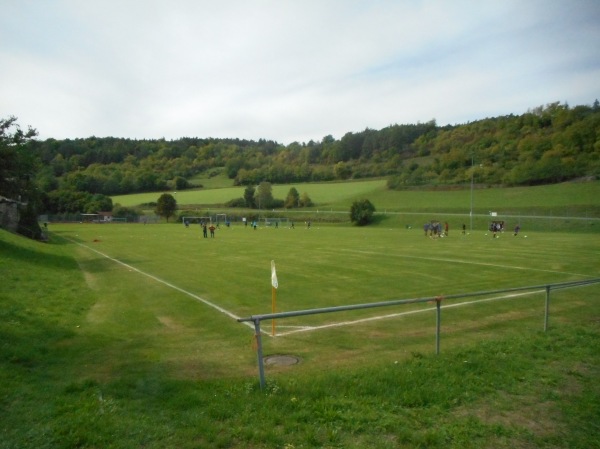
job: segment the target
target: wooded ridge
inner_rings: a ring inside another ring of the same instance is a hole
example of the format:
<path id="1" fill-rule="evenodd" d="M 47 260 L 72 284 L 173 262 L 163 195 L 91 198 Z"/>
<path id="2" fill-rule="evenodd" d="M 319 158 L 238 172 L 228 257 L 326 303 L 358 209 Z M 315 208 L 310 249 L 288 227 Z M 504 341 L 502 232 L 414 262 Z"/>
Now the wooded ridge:
<path id="1" fill-rule="evenodd" d="M 493 185 L 530 185 L 559 182 L 584 177 L 597 177 L 600 172 L 600 105 L 597 99 L 592 106 L 571 106 L 557 102 L 535 108 L 523 114 L 494 117 L 456 126 L 438 126 L 434 120 L 426 123 L 391 125 L 380 130 L 366 129 L 359 132 L 348 132 L 338 140 L 329 134 L 319 142 L 313 141 L 283 145 L 271 140 L 245 140 L 237 138 L 209 138 L 185 137 L 175 140 L 136 140 L 113 137 L 93 137 L 77 139 L 31 141 L 31 147 L 40 163 L 35 182 L 45 197 L 46 210 L 60 213 L 81 194 L 106 195 L 200 187 L 193 179 L 201 174 L 225 172 L 234 185 L 256 185 L 264 181 L 280 184 L 287 183 L 354 179 L 374 177 L 389 177 L 389 188 L 400 189 L 410 186 L 463 184 L 474 177 L 477 183 Z"/>

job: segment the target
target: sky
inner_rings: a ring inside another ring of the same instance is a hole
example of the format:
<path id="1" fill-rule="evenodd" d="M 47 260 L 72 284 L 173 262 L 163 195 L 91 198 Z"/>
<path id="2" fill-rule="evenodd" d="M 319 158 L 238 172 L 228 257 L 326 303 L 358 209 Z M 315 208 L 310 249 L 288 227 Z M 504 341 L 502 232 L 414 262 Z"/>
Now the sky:
<path id="1" fill-rule="evenodd" d="M 524 113 L 533 108 L 555 102 L 571 105 L 591 105 L 600 95 L 600 0 L 85 0 L 0 0 L 0 118 L 17 117 L 20 126 L 37 128 L 39 138 L 67 139 L 110 136 L 137 139 L 177 139 L 182 137 L 260 139 L 274 140 L 282 144 L 317 142 L 330 135 L 339 140 L 345 133 L 436 120 L 438 125 L 461 124 L 493 116 Z"/>

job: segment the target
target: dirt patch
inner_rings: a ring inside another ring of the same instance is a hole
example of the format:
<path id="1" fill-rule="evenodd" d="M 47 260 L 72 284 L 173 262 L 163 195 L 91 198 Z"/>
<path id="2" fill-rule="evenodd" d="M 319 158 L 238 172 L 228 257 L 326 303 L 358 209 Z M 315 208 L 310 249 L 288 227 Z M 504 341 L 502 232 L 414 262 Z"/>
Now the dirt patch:
<path id="1" fill-rule="evenodd" d="M 546 401 L 537 403 L 533 398 L 529 400 L 522 398 L 512 398 L 508 395 L 493 403 L 488 403 L 477 406 L 470 406 L 468 410 L 463 408 L 458 409 L 455 413 L 456 416 L 472 416 L 484 423 L 500 425 L 505 427 L 520 428 L 526 429 L 536 436 L 545 437 L 560 434 L 561 430 L 561 417 L 560 412 L 552 401 Z"/>
<path id="2" fill-rule="evenodd" d="M 162 325 L 169 329 L 174 330 L 178 330 L 183 328 L 184 327 L 177 323 L 170 317 L 166 316 L 158 316 L 157 318 Z"/>
<path id="3" fill-rule="evenodd" d="M 263 358 L 265 365 L 280 366 L 288 366 L 297 364 L 300 362 L 300 358 L 296 356 L 290 355 L 271 355 Z"/>
<path id="4" fill-rule="evenodd" d="M 105 304 L 97 302 L 89 309 L 86 318 L 86 320 L 91 323 L 99 323 L 105 321 L 106 317 L 106 314 L 108 310 Z"/>

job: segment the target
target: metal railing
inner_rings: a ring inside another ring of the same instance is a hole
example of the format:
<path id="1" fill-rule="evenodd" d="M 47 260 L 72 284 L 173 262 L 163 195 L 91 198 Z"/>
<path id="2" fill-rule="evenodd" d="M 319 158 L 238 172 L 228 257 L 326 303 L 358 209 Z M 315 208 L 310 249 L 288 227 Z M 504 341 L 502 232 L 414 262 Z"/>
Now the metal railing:
<path id="1" fill-rule="evenodd" d="M 579 287 L 600 283 L 600 278 L 585 280 L 521 287 L 476 292 L 472 293 L 394 300 L 379 302 L 313 309 L 285 312 L 254 315 L 244 318 L 238 318 L 238 322 L 254 322 L 260 384 L 261 390 L 266 386 L 265 378 L 262 342 L 261 321 L 280 319 L 303 316 L 355 310 L 377 308 L 420 303 L 435 302 L 436 306 L 436 354 L 440 353 L 441 317 L 441 304 L 443 300 L 477 297 L 505 293 L 539 290 L 546 290 L 544 321 L 544 333 L 548 328 L 551 290 Z"/>

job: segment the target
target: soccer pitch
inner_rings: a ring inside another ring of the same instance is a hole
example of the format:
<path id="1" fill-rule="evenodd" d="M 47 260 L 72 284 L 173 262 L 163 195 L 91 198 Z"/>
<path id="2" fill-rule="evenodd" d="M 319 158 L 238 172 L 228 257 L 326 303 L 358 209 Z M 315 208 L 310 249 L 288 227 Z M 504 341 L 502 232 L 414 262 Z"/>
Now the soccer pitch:
<path id="1" fill-rule="evenodd" d="M 458 225 L 452 226 L 448 237 L 432 239 L 416 228 L 375 226 L 362 227 L 314 224 L 309 229 L 302 223 L 295 223 L 295 229 L 267 227 L 252 228 L 237 224 L 217 230 L 215 238 L 203 238 L 200 226 L 165 224 L 51 224 L 52 240 L 74 245 L 81 261 L 80 266 L 91 286 L 101 291 L 113 279 L 119 279 L 111 288 L 113 297 L 121 297 L 118 307 L 124 308 L 118 317 L 108 312 L 116 303 L 102 304 L 102 294 L 94 310 L 104 310 L 106 321 L 117 319 L 125 328 L 146 320 L 149 326 L 176 328 L 200 337 L 209 323 L 217 327 L 210 332 L 216 344 L 214 359 L 219 360 L 218 353 L 230 344 L 234 347 L 226 360 L 250 369 L 255 363 L 250 347 L 253 331 L 235 319 L 271 312 L 271 260 L 275 261 L 279 284 L 276 310 L 280 312 L 377 302 L 391 300 L 475 292 L 588 279 L 599 276 L 600 237 L 596 235 L 541 232 L 515 235 L 507 231 L 495 239 L 485 231 L 479 230 L 462 235 Z M 293 353 L 308 362 L 322 358 L 343 360 L 347 363 L 358 363 L 396 351 L 400 340 L 404 352 L 432 349 L 435 319 L 431 303 L 291 318 L 277 321 L 277 338 L 264 338 L 266 353 Z M 542 329 L 544 295 L 538 294 L 516 295 L 505 301 L 473 302 L 473 306 L 449 308 L 444 315 L 444 343 L 492 338 L 499 328 Z M 559 292 L 552 311 L 584 309 L 589 293 L 597 297 L 598 286 Z M 131 301 L 131 310 L 126 305 L 136 290 L 144 290 L 142 297 Z M 197 317 L 194 325 L 184 322 Z"/>

